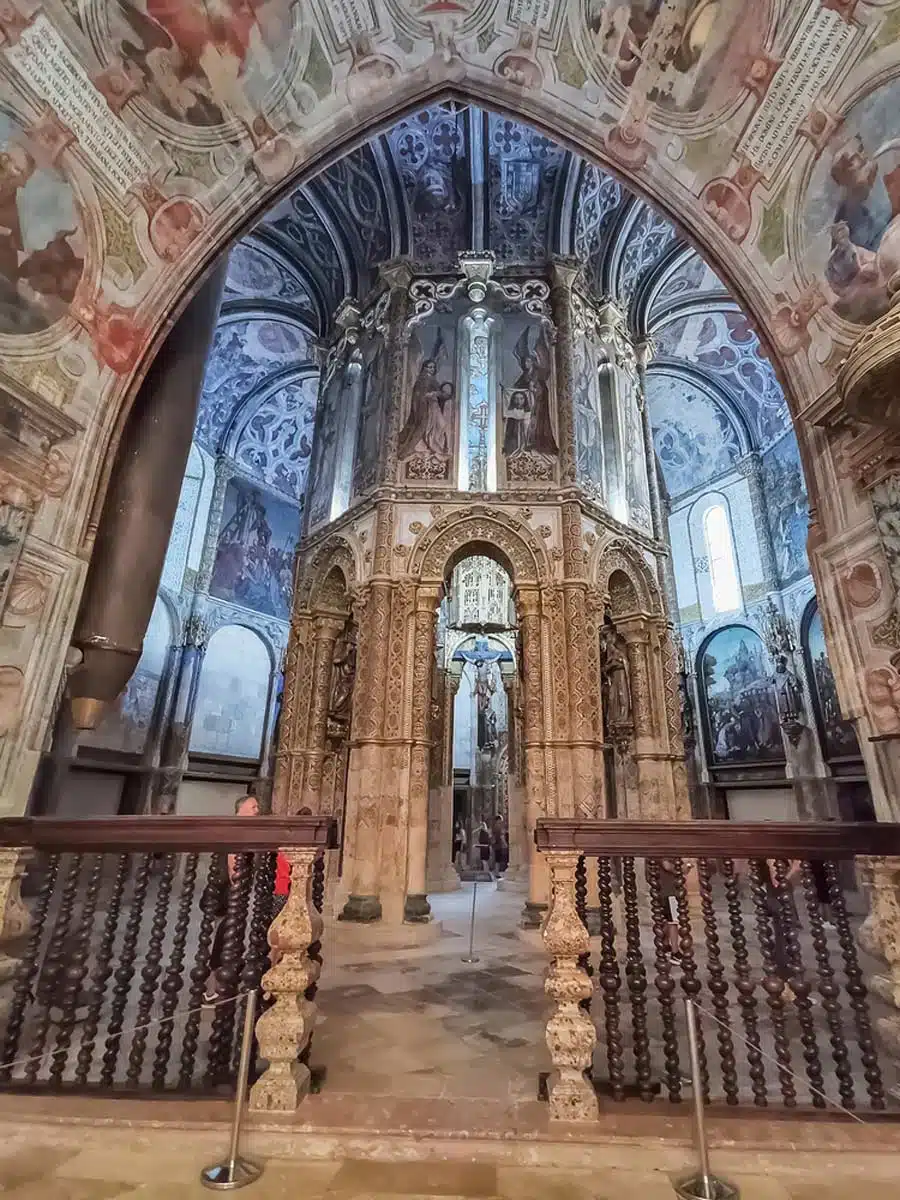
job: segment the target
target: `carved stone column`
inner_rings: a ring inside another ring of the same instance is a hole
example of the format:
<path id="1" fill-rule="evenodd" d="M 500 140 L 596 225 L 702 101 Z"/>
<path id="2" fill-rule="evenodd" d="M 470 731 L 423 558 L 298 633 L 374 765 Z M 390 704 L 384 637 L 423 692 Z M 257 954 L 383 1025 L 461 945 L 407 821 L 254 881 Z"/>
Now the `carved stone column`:
<path id="1" fill-rule="evenodd" d="M 519 588 L 516 595 L 516 603 L 522 647 L 524 702 L 524 739 L 526 818 L 525 824 L 529 859 L 529 892 L 523 916 L 523 926 L 537 929 L 547 908 L 548 884 L 545 862 L 532 842 L 536 820 L 544 813 L 546 802 L 546 773 L 544 724 L 545 702 L 542 663 L 543 656 L 542 639 L 541 595 L 537 588 Z"/>
<path id="2" fill-rule="evenodd" d="M 555 353 L 556 361 L 556 382 L 558 402 L 561 483 L 566 484 L 575 483 L 577 462 L 573 403 L 572 289 L 580 269 L 577 259 L 558 257 L 551 263 L 551 292 L 550 297 L 556 333 Z"/>
<path id="3" fill-rule="evenodd" d="M 455 699 L 462 677 L 461 664 L 450 662 L 440 674 L 440 714 L 432 734 L 432 763 L 429 802 L 429 841 L 426 866 L 426 886 L 429 893 L 459 890 L 460 880 L 452 860 L 453 828 L 453 739 Z"/>
<path id="4" fill-rule="evenodd" d="M 439 595 L 437 588 L 421 587 L 416 590 L 412 669 L 409 675 L 412 690 L 411 701 L 411 737 L 407 845 L 407 890 L 404 908 L 404 921 L 422 923 L 432 919 L 426 893 L 426 860 L 428 837 L 428 807 L 431 746 L 429 720 L 435 652 L 434 624 Z"/>
<path id="5" fill-rule="evenodd" d="M 290 890 L 287 901 L 269 930 L 269 944 L 280 957 L 262 978 L 263 993 L 273 999 L 273 1005 L 258 1018 L 256 1031 L 260 1057 L 268 1063 L 267 1068 L 250 1090 L 250 1106 L 252 1110 L 287 1113 L 296 1111 L 310 1087 L 310 1069 L 299 1060 L 313 1032 L 317 1007 L 306 995 L 307 990 L 319 977 L 321 964 L 309 956 L 309 945 L 322 939 L 323 923 L 311 902 L 312 869 L 317 855 L 316 848 L 286 848 L 282 852 L 291 864 Z"/>
<path id="6" fill-rule="evenodd" d="M 767 591 L 775 590 L 779 585 L 779 578 L 767 513 L 768 507 L 763 485 L 761 456 L 758 451 L 753 451 L 738 462 L 738 469 L 747 480 L 750 496 L 753 517 L 760 553 L 764 584 Z"/>
<path id="7" fill-rule="evenodd" d="M 547 1025 L 546 1040 L 554 1071 L 548 1086 L 550 1115 L 553 1120 L 585 1122 L 598 1119 L 599 1113 L 597 1097 L 585 1073 L 591 1065 L 596 1039 L 596 1030 L 592 1019 L 580 1004 L 593 995 L 592 983 L 580 961 L 591 951 L 589 934 L 577 911 L 575 893 L 575 875 L 579 854 L 572 852 L 548 852 L 545 856 L 549 864 L 550 884 L 550 907 L 542 932 L 543 941 L 551 960 L 545 980 L 545 990 L 557 1006 Z"/>
<path id="8" fill-rule="evenodd" d="M 389 340 L 392 347 L 390 361 L 390 384 L 388 390 L 389 401 L 385 417 L 385 437 L 383 451 L 378 460 L 377 482 L 382 484 L 396 478 L 398 443 L 403 404 L 406 357 L 406 345 L 405 328 L 408 289 L 413 277 L 409 261 L 400 259 L 379 265 L 379 274 L 391 291 L 391 296 L 388 319 L 390 329 Z"/>
<path id="9" fill-rule="evenodd" d="M 332 671 L 336 641 L 346 626 L 346 614 L 318 615 L 314 620 L 313 633 L 312 673 L 307 683 L 310 691 L 310 710 L 308 732 L 305 740 L 306 764 L 302 794 L 302 807 L 307 807 L 314 813 L 319 813 L 321 806 L 322 770 L 325 757 L 328 708 L 331 693 Z"/>
<path id="10" fill-rule="evenodd" d="M 666 716 L 666 691 L 660 644 L 650 620 L 642 616 L 616 621 L 616 628 L 625 640 L 628 656 L 634 727 L 634 758 L 637 774 L 639 812 L 628 811 L 629 819 L 654 820 L 672 820 L 689 815 L 683 758 L 672 753 Z M 684 778 L 676 789 L 676 775 Z M 680 770 L 672 770 L 677 759 Z M 676 793 L 683 798 L 682 803 L 677 800 Z"/>
<path id="11" fill-rule="evenodd" d="M 302 805 L 301 801 L 305 761 L 304 748 L 305 734 L 308 724 L 311 694 L 307 683 L 311 669 L 313 621 L 309 614 L 295 614 L 291 621 L 285 665 L 278 741 L 275 753 L 274 780 L 272 809 L 276 814 L 296 813 Z"/>
<path id="12" fill-rule="evenodd" d="M 383 821 L 382 789 L 385 752 L 385 714 L 391 628 L 392 588 L 390 570 L 394 525 L 394 506 L 383 500 L 377 505 L 373 573 L 369 585 L 361 591 L 355 605 L 355 613 L 358 630 L 357 674 L 352 715 L 344 840 L 343 879 L 349 894 L 339 919 L 357 922 L 369 922 L 382 919 L 382 905 L 379 892 L 381 860 L 380 845 Z"/>

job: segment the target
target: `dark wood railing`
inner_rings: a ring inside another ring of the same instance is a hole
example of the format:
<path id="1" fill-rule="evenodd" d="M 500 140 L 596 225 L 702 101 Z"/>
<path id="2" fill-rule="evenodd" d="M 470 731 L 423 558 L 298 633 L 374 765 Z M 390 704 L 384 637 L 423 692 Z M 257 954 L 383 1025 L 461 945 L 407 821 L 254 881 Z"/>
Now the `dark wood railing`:
<path id="1" fill-rule="evenodd" d="M 866 905 L 857 891 L 855 867 L 867 867 L 866 856 L 900 855 L 900 824 L 759 824 L 707 821 L 664 823 L 543 820 L 536 826 L 535 841 L 551 869 L 551 903 L 543 935 L 551 960 L 545 989 L 557 1004 L 546 1031 L 554 1068 L 546 1087 L 553 1117 L 590 1121 L 605 1098 L 684 1101 L 689 1085 L 684 999 L 693 1000 L 701 1017 L 701 1085 L 706 1102 L 739 1105 L 887 1110 L 891 1103 L 873 1023 L 873 1006 L 881 1003 L 867 991 L 856 938 Z"/>
<path id="2" fill-rule="evenodd" d="M 0 1035 L 0 1086 L 175 1093 L 215 1092 L 234 1087 L 243 996 L 257 986 L 270 965 L 269 930 L 285 898 L 275 896 L 276 852 L 281 848 L 317 850 L 336 846 L 334 821 L 314 817 L 122 818 L 62 820 L 45 818 L 0 820 L 0 846 L 24 848 L 34 855 L 29 870 L 31 922 L 5 1004 L 5 1024 Z M 321 909 L 323 864 L 320 854 L 302 884 L 305 895 Z M 314 943 L 301 951 L 315 957 L 321 947 Z"/>

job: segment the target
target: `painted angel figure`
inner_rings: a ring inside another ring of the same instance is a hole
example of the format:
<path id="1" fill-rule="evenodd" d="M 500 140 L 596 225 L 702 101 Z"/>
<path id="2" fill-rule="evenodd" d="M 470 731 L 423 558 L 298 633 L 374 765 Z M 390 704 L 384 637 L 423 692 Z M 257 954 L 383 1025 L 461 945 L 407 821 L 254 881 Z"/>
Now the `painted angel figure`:
<path id="1" fill-rule="evenodd" d="M 418 351 L 411 359 L 411 375 L 415 375 L 409 412 L 399 440 L 399 458 L 405 458 L 416 453 L 433 455 L 442 458 L 450 457 L 450 447 L 454 390 L 452 382 L 439 379 L 441 368 L 446 366 L 448 357 L 442 330 L 438 329 L 430 354 L 426 358 L 419 341 Z"/>
<path id="2" fill-rule="evenodd" d="M 526 326 L 516 344 L 514 353 L 521 369 L 511 389 L 504 389 L 504 454 L 509 457 L 520 451 L 530 451 L 554 457 L 559 452 L 551 421 L 550 404 L 550 385 L 551 373 L 550 348 L 544 331 L 540 329 L 531 345 L 530 329 Z"/>

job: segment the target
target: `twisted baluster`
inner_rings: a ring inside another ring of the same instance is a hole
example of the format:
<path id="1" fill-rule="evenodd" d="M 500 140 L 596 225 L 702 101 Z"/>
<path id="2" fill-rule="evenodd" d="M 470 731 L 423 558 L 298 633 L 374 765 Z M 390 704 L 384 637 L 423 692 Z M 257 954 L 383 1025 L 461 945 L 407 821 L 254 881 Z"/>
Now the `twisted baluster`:
<path id="1" fill-rule="evenodd" d="M 575 896 L 576 908 L 578 915 L 587 930 L 587 866 L 586 859 L 583 855 L 578 858 L 575 875 Z M 579 956 L 578 966 L 592 979 L 594 973 L 590 958 L 590 951 Z M 591 1006 L 591 997 L 587 996 L 580 1003 L 580 1007 L 589 1014 Z"/>
<path id="2" fill-rule="evenodd" d="M 234 873 L 228 892 L 222 948 L 222 964 L 218 971 L 219 988 L 221 1000 L 236 999 L 238 992 L 238 986 L 243 959 L 245 926 L 251 886 L 251 863 L 249 854 L 237 854 L 234 860 Z M 217 1086 L 227 1081 L 230 1071 L 235 1023 L 236 1005 L 232 1003 L 219 1003 L 215 1009 L 209 1043 L 209 1052 L 205 1080 L 208 1085 Z"/>
<path id="3" fill-rule="evenodd" d="M 713 1009 L 717 1019 L 717 1037 L 723 1077 L 723 1089 L 727 1104 L 736 1106 L 739 1102 L 737 1067 L 730 1023 L 728 996 L 728 986 L 725 969 L 721 956 L 717 921 L 713 897 L 709 860 L 699 857 L 697 866 L 700 900 L 705 935 L 708 983 Z"/>
<path id="4" fill-rule="evenodd" d="M 625 974 L 631 1001 L 633 1044 L 636 1080 L 640 1098 L 648 1103 L 654 1098 L 648 1025 L 646 992 L 648 986 L 642 947 L 636 874 L 634 858 L 629 856 L 622 859 L 622 874 L 626 943 L 626 959 Z"/>
<path id="5" fill-rule="evenodd" d="M 810 925 L 819 981 L 818 988 L 829 1030 L 832 1053 L 841 1101 L 845 1108 L 852 1109 L 855 1105 L 855 1091 L 849 1052 L 844 1034 L 841 1012 L 839 985 L 835 981 L 835 973 L 831 964 L 827 938 L 822 917 L 815 877 L 809 863 L 804 862 L 802 868 L 802 882 Z"/>
<path id="6" fill-rule="evenodd" d="M 61 896 L 59 909 L 37 984 L 38 997 L 41 1008 L 29 1054 L 30 1060 L 25 1067 L 25 1079 L 30 1084 L 35 1083 L 42 1060 L 51 1022 L 51 1011 L 57 998 L 56 993 L 64 967 L 66 943 L 77 892 L 82 861 L 82 855 L 74 855 L 71 860 Z"/>
<path id="7" fill-rule="evenodd" d="M 11 1063 L 15 1060 L 23 1027 L 26 1008 L 33 999 L 32 992 L 38 973 L 38 963 L 47 915 L 58 876 L 60 856 L 54 853 L 49 859 L 45 878 L 38 895 L 32 916 L 32 928 L 25 952 L 16 970 L 12 992 L 12 1000 L 3 1043 L 3 1064 L 0 1068 L 0 1080 L 7 1083 L 11 1077 Z"/>
<path id="8" fill-rule="evenodd" d="M 671 974 L 667 933 L 667 917 L 661 893 L 660 861 L 649 857 L 645 863 L 645 873 L 648 885 L 655 954 L 655 972 L 654 983 L 659 997 L 667 1090 L 671 1102 L 679 1102 L 681 1098 L 681 1077 L 674 995 L 676 986 Z"/>
<path id="9" fill-rule="evenodd" d="M 91 999 L 82 1034 L 75 1075 L 75 1083 L 82 1086 L 87 1083 L 94 1052 L 106 988 L 112 973 L 112 958 L 122 898 L 130 864 L 130 855 L 120 854 L 94 969 L 91 975 Z"/>
<path id="10" fill-rule="evenodd" d="M 846 987 L 854 1017 L 859 1047 L 871 1108 L 875 1110 L 883 1110 L 886 1105 L 883 1081 L 872 1031 L 867 992 L 859 965 L 855 942 L 839 880 L 836 864 L 832 861 L 826 861 L 825 870 L 831 907 L 838 933 L 847 983 Z"/>
<path id="11" fill-rule="evenodd" d="M 791 1067 L 790 1043 L 787 1033 L 783 997 L 785 983 L 777 972 L 775 941 L 772 919 L 775 914 L 769 910 L 769 892 L 764 881 L 764 873 L 769 869 L 765 860 L 753 859 L 750 864 L 751 893 L 755 908 L 758 938 L 765 976 L 763 982 L 772 1021 L 775 1056 L 779 1066 L 779 1080 L 785 1107 L 795 1107 L 797 1102 Z"/>
<path id="12" fill-rule="evenodd" d="M 760 1047 L 755 986 L 752 980 L 749 955 L 737 878 L 732 859 L 723 859 L 721 863 L 729 915 L 730 930 L 735 963 L 736 987 L 745 1036 L 748 1067 L 755 1106 L 766 1107 L 768 1102 L 764 1062 Z"/>
<path id="13" fill-rule="evenodd" d="M 166 930 L 171 889 L 176 863 L 176 855 L 172 852 L 164 854 L 162 874 L 159 879 L 156 901 L 154 907 L 144 965 L 140 974 L 139 998 L 136 1019 L 136 1025 L 129 1055 L 127 1077 L 128 1082 L 136 1087 L 140 1081 L 149 1033 L 148 1025 L 162 969 L 163 946 Z"/>
<path id="14" fill-rule="evenodd" d="M 324 905 L 326 864 L 324 854 L 321 853 L 317 855 L 313 868 L 311 896 L 313 906 L 318 913 L 322 914 Z"/>
<path id="15" fill-rule="evenodd" d="M 143 915 L 143 908 L 148 887 L 153 859 L 153 854 L 143 854 L 135 875 L 128 918 L 119 955 L 119 964 L 113 973 L 114 985 L 100 1080 L 102 1086 L 109 1087 L 113 1084 L 116 1066 L 120 1051 L 124 1015 L 135 971 L 135 956 Z"/>
<path id="16" fill-rule="evenodd" d="M 826 1108 L 826 1102 L 820 1093 L 824 1090 L 824 1081 L 810 996 L 811 986 L 803 967 L 801 949 L 797 926 L 797 914 L 788 882 L 788 862 L 777 859 L 775 867 L 781 918 L 788 958 L 792 968 L 790 983 L 794 993 L 807 1076 L 809 1080 L 813 1105 L 818 1108 Z"/>
<path id="17" fill-rule="evenodd" d="M 88 964 L 97 900 L 103 869 L 103 854 L 95 854 L 88 878 L 80 920 L 80 926 L 71 945 L 68 962 L 64 965 L 60 998 L 61 1015 L 55 1049 L 50 1065 L 49 1077 L 51 1086 L 60 1088 L 67 1063 L 75 1025 L 76 1011 L 82 998 L 82 985 L 88 973 Z"/>
<path id="18" fill-rule="evenodd" d="M 607 1058 L 612 1099 L 621 1100 L 625 1098 L 625 1083 L 623 1041 L 621 1032 L 619 992 L 621 987 L 621 977 L 616 954 L 614 918 L 613 914 L 611 865 L 609 857 L 600 857 L 598 861 L 598 887 L 601 928 L 599 969 L 597 978 L 603 993 Z"/>
<path id="19" fill-rule="evenodd" d="M 200 901 L 201 916 L 194 965 L 189 976 L 191 983 L 188 1003 L 189 1009 L 182 1042 L 178 1086 L 180 1090 L 190 1089 L 195 1071 L 201 1021 L 201 1008 L 210 972 L 210 961 L 217 913 L 224 883 L 224 867 L 220 855 L 212 855 L 208 866 L 207 879 Z"/>
<path id="20" fill-rule="evenodd" d="M 677 857 L 674 861 L 674 881 L 678 915 L 679 947 L 681 962 L 681 986 L 686 998 L 696 1003 L 702 988 L 695 957 L 691 925 L 691 919 L 683 860 Z M 701 1089 L 704 1101 L 709 1102 L 709 1071 L 702 1022 L 697 1021 L 697 1045 L 701 1079 Z"/>
<path id="21" fill-rule="evenodd" d="M 271 923 L 271 914 L 276 872 L 276 853 L 268 852 L 253 855 L 252 909 L 247 929 L 247 949 L 239 982 L 239 990 L 243 997 L 239 1007 L 239 1015 L 243 1015 L 248 993 L 259 988 L 263 974 L 267 968 L 269 961 L 268 930 Z M 236 1037 L 233 1048 L 231 1071 L 236 1074 L 239 1066 L 241 1039 Z"/>
<path id="22" fill-rule="evenodd" d="M 152 1081 L 153 1088 L 161 1091 L 165 1086 L 174 1033 L 174 1017 L 184 980 L 185 949 L 190 926 L 199 859 L 198 853 L 189 853 L 186 857 L 173 934 L 172 947 L 168 966 L 162 984 L 161 1023 L 154 1058 Z"/>

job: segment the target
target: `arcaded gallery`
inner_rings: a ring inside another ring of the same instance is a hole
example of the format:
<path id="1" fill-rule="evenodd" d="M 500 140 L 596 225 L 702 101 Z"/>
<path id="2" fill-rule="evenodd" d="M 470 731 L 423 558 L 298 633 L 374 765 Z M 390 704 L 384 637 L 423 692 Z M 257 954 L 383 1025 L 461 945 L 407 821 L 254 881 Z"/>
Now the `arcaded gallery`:
<path id="1" fill-rule="evenodd" d="M 187 1197 L 246 1184 L 261 1196 L 552 1200 L 675 1195 L 691 1200 L 830 1200 L 894 1194 L 900 1159 L 900 2 L 873 0 L 7 0 L 0 4 L 0 1190 L 16 1198 Z"/>

